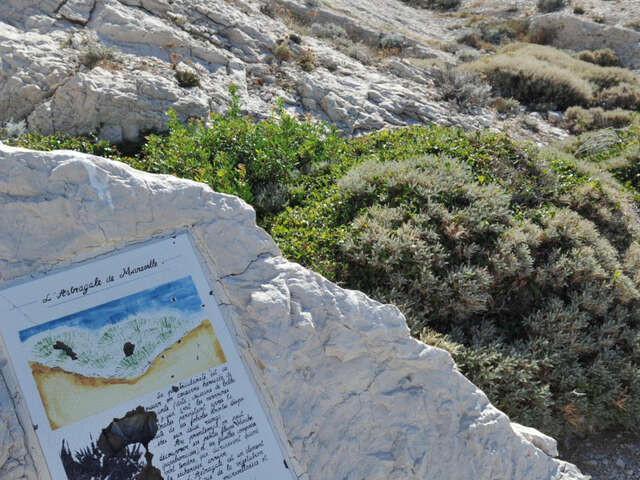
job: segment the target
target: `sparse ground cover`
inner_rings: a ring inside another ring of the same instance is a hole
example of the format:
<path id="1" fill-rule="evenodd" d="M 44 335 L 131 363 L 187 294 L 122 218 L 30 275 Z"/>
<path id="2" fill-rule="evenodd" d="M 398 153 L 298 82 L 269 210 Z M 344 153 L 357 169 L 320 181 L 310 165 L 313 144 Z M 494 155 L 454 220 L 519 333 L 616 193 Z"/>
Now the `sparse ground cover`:
<path id="1" fill-rule="evenodd" d="M 383 131 L 357 139 L 345 139 L 322 123 L 299 121 L 278 108 L 271 119 L 257 123 L 241 115 L 236 96 L 227 114 L 183 124 L 172 118 L 167 135 L 150 135 L 137 155 L 125 156 L 104 142 L 29 135 L 13 143 L 37 149 L 69 148 L 109 156 L 151 172 L 168 173 L 207 182 L 217 190 L 237 194 L 256 206 L 259 223 L 271 233 L 287 256 L 349 288 L 361 289 L 381 301 L 395 303 L 403 310 L 414 336 L 451 351 L 463 373 L 487 393 L 492 402 L 516 420 L 563 439 L 611 429 L 633 430 L 640 417 L 640 274 L 640 246 L 637 242 L 636 190 L 639 131 L 636 127 L 612 132 L 609 140 L 592 140 L 586 135 L 563 151 L 542 152 L 532 146 L 513 143 L 507 136 L 432 126 Z"/>

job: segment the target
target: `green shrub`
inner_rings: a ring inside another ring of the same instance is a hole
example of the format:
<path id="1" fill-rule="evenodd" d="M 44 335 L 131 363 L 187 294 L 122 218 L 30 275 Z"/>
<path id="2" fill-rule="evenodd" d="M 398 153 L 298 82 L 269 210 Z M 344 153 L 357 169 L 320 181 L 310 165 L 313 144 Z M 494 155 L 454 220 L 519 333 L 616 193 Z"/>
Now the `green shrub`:
<path id="1" fill-rule="evenodd" d="M 542 103 L 562 109 L 574 106 L 590 107 L 600 105 L 607 108 L 620 107 L 634 108 L 636 100 L 640 95 L 640 82 L 633 72 L 623 68 L 613 67 L 604 67 L 577 59 L 566 53 L 552 47 L 539 45 L 516 43 L 505 46 L 490 57 L 480 59 L 472 63 L 468 67 L 485 75 L 495 90 L 503 96 L 510 96 L 529 105 Z M 604 52 L 601 57 L 606 58 Z"/>
<path id="2" fill-rule="evenodd" d="M 79 58 L 80 64 L 85 66 L 90 69 L 92 69 L 102 62 L 107 61 L 113 61 L 117 60 L 117 55 L 115 50 L 97 41 L 89 41 L 80 53 Z"/>
<path id="3" fill-rule="evenodd" d="M 537 0 L 537 6 L 538 10 L 545 13 L 550 12 L 556 11 L 562 9 L 567 6 L 568 3 L 567 0 Z"/>
<path id="4" fill-rule="evenodd" d="M 200 86 L 200 80 L 197 74 L 191 71 L 185 70 L 177 70 L 175 73 L 175 77 L 180 87 L 187 88 L 191 88 L 195 87 Z"/>
<path id="5" fill-rule="evenodd" d="M 61 134 L 47 135 L 42 135 L 36 132 L 24 134 L 17 138 L 12 139 L 9 144 L 20 147 L 43 151 L 64 150 L 71 150 L 114 159 L 119 160 L 126 161 L 118 148 L 108 143 L 107 141 L 98 139 L 95 135 L 91 135 L 78 137 L 69 137 Z"/>
<path id="6" fill-rule="evenodd" d="M 564 199 L 569 208 L 557 207 L 535 221 L 518 221 L 511 210 L 512 197 L 495 184 L 479 183 L 471 168 L 454 159 L 429 157 L 413 161 L 366 164 L 350 172 L 339 184 L 352 208 L 362 212 L 354 218 L 342 242 L 342 260 L 346 262 L 349 286 L 361 289 L 380 299 L 401 306 L 414 332 L 429 326 L 465 347 L 457 359 L 466 375 L 489 390 L 495 402 L 520 419 L 532 420 L 554 434 L 566 427 L 575 431 L 605 428 L 613 422 L 629 423 L 631 419 L 625 411 L 611 412 L 611 403 L 619 400 L 624 393 L 640 388 L 633 381 L 631 359 L 635 348 L 630 331 L 640 297 L 633 270 L 625 269 L 619 252 L 606 237 L 606 227 L 589 220 L 577 210 L 597 210 L 602 207 L 603 196 L 597 183 L 586 182 L 574 187 L 577 193 Z M 627 226 L 625 241 L 618 242 L 623 254 L 630 244 Z M 636 410 L 640 401 L 627 398 Z M 572 392 L 580 392 L 579 400 L 572 396 Z M 529 365 L 522 371 L 515 366 Z M 484 371 L 491 364 L 494 370 Z"/>
<path id="7" fill-rule="evenodd" d="M 626 83 L 622 83 L 615 86 L 605 89 L 600 93 L 599 102 L 601 105 L 608 109 L 615 108 L 617 107 L 632 110 L 640 110 L 640 86 Z"/>
<path id="8" fill-rule="evenodd" d="M 614 51 L 608 48 L 597 50 L 584 50 L 578 53 L 577 57 L 581 60 L 584 61 L 605 67 L 610 66 L 620 66 L 620 60 Z"/>
<path id="9" fill-rule="evenodd" d="M 577 157 L 596 164 L 600 167 L 607 170 L 631 192 L 640 192 L 640 128 L 637 124 L 626 128 L 616 130 L 608 129 L 587 133 L 578 137 L 574 143 L 570 146 L 569 151 Z"/>
<path id="10" fill-rule="evenodd" d="M 316 69 L 318 61 L 317 56 L 313 50 L 309 48 L 305 49 L 302 49 L 300 53 L 296 59 L 297 64 L 306 72 L 310 72 Z"/>
<path id="11" fill-rule="evenodd" d="M 23 136 L 26 135 L 27 131 L 26 121 L 24 119 L 19 121 L 15 122 L 11 118 L 0 130 L 0 139 L 11 140 L 18 139 Z"/>
<path id="12" fill-rule="evenodd" d="M 402 0 L 407 4 L 421 8 L 431 9 L 446 10 L 450 10 L 458 8 L 462 2 L 461 0 Z"/>
<path id="13" fill-rule="evenodd" d="M 291 50 L 288 45 L 287 41 L 279 43 L 275 46 L 273 51 L 276 58 L 280 61 L 288 61 L 293 58 L 293 54 Z"/>
<path id="14" fill-rule="evenodd" d="M 483 21 L 473 22 L 470 26 L 469 30 L 458 38 L 458 42 L 480 49 L 487 50 L 495 50 L 494 46 L 522 39 L 526 36 L 528 28 L 527 22 L 522 19 L 510 19 L 498 21 Z"/>
<path id="15" fill-rule="evenodd" d="M 635 192 L 640 182 L 640 127 L 600 131 L 579 137 L 568 153 L 550 152 L 543 154 L 530 145 L 515 144 L 506 136 L 434 126 L 387 130 L 345 141 L 324 124 L 296 121 L 279 107 L 270 119 L 257 123 L 241 115 L 236 90 L 231 88 L 232 107 L 225 114 L 181 124 L 172 113 L 168 135 L 151 135 L 137 158 L 120 158 L 136 167 L 206 181 L 217 190 L 238 194 L 256 205 L 259 223 L 267 228 L 287 256 L 351 288 L 356 288 L 402 307 L 414 334 L 451 352 L 463 373 L 485 390 L 492 402 L 507 412 L 514 421 L 531 424 L 559 438 L 617 428 L 635 429 L 640 419 L 640 382 L 636 379 L 640 364 L 640 246 L 636 239 L 633 200 L 613 177 Z M 70 148 L 118 157 L 118 151 L 93 140 L 28 135 L 16 141 L 27 148 Z"/>
<path id="16" fill-rule="evenodd" d="M 341 148 L 342 142 L 336 130 L 320 123 L 299 121 L 287 114 L 280 104 L 272 118 L 256 123 L 241 115 L 237 89 L 233 84 L 230 88 L 232 102 L 227 114 L 212 114 L 208 121 L 194 120 L 182 125 L 171 111 L 167 135 L 150 135 L 139 159 L 134 162 L 135 167 L 156 173 L 167 173 L 208 183 L 215 190 L 240 196 L 255 207 L 259 216 L 279 210 L 304 193 L 296 189 L 295 181 L 302 173 L 306 173 L 318 163 L 331 163 Z"/>
<path id="17" fill-rule="evenodd" d="M 614 67 L 604 67 L 594 66 L 594 67 L 581 70 L 577 69 L 573 70 L 587 80 L 592 83 L 597 90 L 609 88 L 622 84 L 626 84 L 638 86 L 640 83 L 634 73 L 624 68 Z"/>
<path id="18" fill-rule="evenodd" d="M 486 61 L 481 59 L 471 64 L 474 69 L 486 75 L 490 84 L 503 96 L 512 97 L 526 104 L 546 102 L 556 104 L 559 108 L 564 109 L 574 105 L 590 105 L 593 95 L 593 90 L 589 83 L 567 70 L 559 68 L 535 57 L 511 54 L 498 54 Z"/>
<path id="19" fill-rule="evenodd" d="M 464 108 L 468 108 L 487 105 L 491 97 L 491 86 L 484 81 L 478 73 L 469 70 L 450 68 L 444 68 L 442 69 L 434 69 L 432 72 L 435 84 L 442 93 L 442 99 L 447 100 L 454 101 Z"/>
<path id="20" fill-rule="evenodd" d="M 463 34 L 457 38 L 457 42 L 471 47 L 480 50 L 491 51 L 495 51 L 495 46 L 482 38 L 482 37 L 479 33 L 474 31 L 475 32 L 468 32 Z"/>
<path id="21" fill-rule="evenodd" d="M 609 127 L 618 128 L 626 126 L 633 122 L 635 116 L 633 112 L 626 110 L 618 109 L 607 111 L 600 107 L 585 109 L 581 107 L 574 106 L 567 109 L 565 113 L 565 120 L 571 132 L 579 134 L 587 131 Z"/>
<path id="22" fill-rule="evenodd" d="M 361 289 L 378 299 L 401 306 L 414 333 L 430 343 L 449 349 L 463 372 L 516 421 L 535 424 L 547 433 L 564 436 L 572 432 L 586 433 L 620 426 L 631 427 L 640 413 L 640 388 L 633 373 L 638 367 L 638 320 L 640 247 L 634 240 L 628 215 L 630 204 L 613 179 L 572 157 L 551 153 L 542 157 L 499 136 L 467 134 L 437 127 L 379 133 L 354 141 L 348 151 L 367 161 L 348 171 L 337 184 L 298 207 L 288 209 L 271 222 L 271 232 L 288 255 L 350 287 Z"/>
<path id="23" fill-rule="evenodd" d="M 496 97 L 493 102 L 493 106 L 498 113 L 508 114 L 517 113 L 520 108 L 520 102 L 514 98 L 510 98 Z"/>

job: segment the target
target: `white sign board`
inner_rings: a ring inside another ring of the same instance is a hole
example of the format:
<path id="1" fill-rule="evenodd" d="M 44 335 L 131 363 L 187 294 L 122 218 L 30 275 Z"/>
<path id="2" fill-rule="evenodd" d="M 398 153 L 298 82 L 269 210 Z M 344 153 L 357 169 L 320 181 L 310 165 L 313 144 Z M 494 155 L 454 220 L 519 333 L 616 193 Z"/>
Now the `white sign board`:
<path id="1" fill-rule="evenodd" d="M 276 480 L 293 478 L 205 277 L 186 233 L 176 237 L 155 242 L 0 291 L 0 331 L 21 388 L 53 479 L 86 480 L 95 479 L 130 480 L 154 466 L 165 480 L 262 479 Z M 134 410 L 153 416 L 157 431 L 147 425 L 148 445 L 134 441 L 136 437 L 121 420 L 130 419 Z M 103 447 L 107 433 L 125 446 L 115 453 Z"/>

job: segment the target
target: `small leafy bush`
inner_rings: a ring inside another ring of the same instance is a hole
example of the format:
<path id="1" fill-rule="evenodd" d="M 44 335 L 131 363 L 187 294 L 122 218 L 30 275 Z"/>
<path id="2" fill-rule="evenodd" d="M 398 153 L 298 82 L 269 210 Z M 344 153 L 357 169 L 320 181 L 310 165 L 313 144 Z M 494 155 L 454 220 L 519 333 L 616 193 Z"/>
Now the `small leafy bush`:
<path id="1" fill-rule="evenodd" d="M 9 144 L 20 147 L 43 151 L 63 150 L 71 150 L 114 159 L 117 160 L 126 161 L 122 153 L 118 148 L 108 143 L 107 141 L 98 139 L 95 135 L 91 135 L 78 137 L 69 137 L 61 134 L 47 135 L 42 135 L 36 132 L 31 132 L 10 140 Z"/>
<path id="2" fill-rule="evenodd" d="M 598 65 L 605 67 L 612 66 L 620 66 L 620 60 L 614 51 L 608 48 L 597 50 L 584 50 L 578 53 L 577 57 L 581 60 Z"/>
<path id="3" fill-rule="evenodd" d="M 306 72 L 310 72 L 316 69 L 318 64 L 317 56 L 313 50 L 309 48 L 304 48 L 306 49 L 302 49 L 296 59 L 296 63 Z"/>
<path id="4" fill-rule="evenodd" d="M 568 150 L 578 158 L 591 162 L 608 171 L 629 190 L 636 193 L 640 193 L 640 126 L 634 125 L 623 129 L 605 129 L 580 135 Z"/>
<path id="5" fill-rule="evenodd" d="M 545 102 L 557 104 L 559 108 L 565 109 L 574 105 L 590 105 L 593 95 L 593 89 L 588 82 L 565 69 L 558 68 L 544 61 L 535 58 L 518 55 L 499 54 L 486 61 L 481 59 L 473 63 L 473 68 L 487 76 L 489 82 L 502 96 L 515 98 L 521 102 L 528 104 Z"/>
<path id="6" fill-rule="evenodd" d="M 469 30 L 458 38 L 458 42 L 480 49 L 487 50 L 494 50 L 495 46 L 526 38 L 528 29 L 526 21 L 519 19 L 507 19 L 509 20 L 493 21 L 488 20 L 484 21 L 473 22 L 470 26 Z"/>
<path id="7" fill-rule="evenodd" d="M 636 263 L 640 264 L 640 246 L 635 242 L 627 214 L 630 204 L 613 180 L 571 156 L 554 153 L 544 155 L 519 147 L 500 136 L 465 134 L 451 129 L 421 127 L 371 135 L 354 141 L 347 151 L 361 158 L 334 186 L 324 187 L 298 207 L 287 209 L 271 221 L 270 230 L 288 256 L 316 269 L 351 288 L 361 289 L 382 301 L 394 303 L 402 308 L 414 333 L 427 342 L 450 350 L 463 373 L 486 391 L 492 401 L 515 420 L 535 425 L 550 434 L 565 436 L 616 427 L 632 427 L 640 409 L 640 388 L 633 373 L 638 366 L 637 325 L 640 297 Z"/>
<path id="8" fill-rule="evenodd" d="M 27 133 L 26 122 L 24 119 L 17 122 L 15 122 L 12 120 L 8 121 L 0 130 L 0 139 L 11 140 L 18 139 L 23 136 Z"/>
<path id="9" fill-rule="evenodd" d="M 508 114 L 513 113 L 517 113 L 520 108 L 520 103 L 516 99 L 510 98 L 497 97 L 493 100 L 492 104 L 498 113 Z"/>
<path id="10" fill-rule="evenodd" d="M 469 64 L 469 68 L 484 74 L 495 90 L 504 97 L 512 97 L 526 104 L 547 104 L 564 110 L 572 106 L 590 107 L 601 106 L 608 108 L 622 107 L 635 108 L 637 98 L 640 98 L 640 81 L 630 70 L 616 67 L 604 67 L 577 59 L 566 53 L 552 47 L 539 45 L 515 43 L 502 48 L 496 54 Z M 608 54 L 600 54 L 603 59 Z"/>
<path id="11" fill-rule="evenodd" d="M 321 123 L 309 122 L 300 123 L 288 114 L 280 104 L 270 119 L 256 123 L 241 115 L 237 87 L 230 86 L 231 106 L 226 114 L 212 114 L 208 121 L 192 120 L 185 124 L 180 123 L 173 112 L 169 113 L 168 135 L 150 135 L 139 159 L 134 162 L 135 167 L 156 173 L 167 173 L 208 183 L 214 190 L 237 195 L 254 205 L 259 216 L 278 211 L 304 193 L 296 188 L 296 178 L 313 168 L 316 163 L 332 162 L 343 144 L 336 130 Z"/>
<path id="12" fill-rule="evenodd" d="M 574 106 L 567 109 L 565 115 L 565 119 L 571 131 L 578 134 L 588 131 L 598 129 L 611 127 L 618 128 L 626 126 L 633 122 L 635 116 L 633 112 L 626 110 L 618 109 L 607 111 L 600 107 L 585 109 L 581 107 Z"/>
<path id="13" fill-rule="evenodd" d="M 350 288 L 357 288 L 402 308 L 414 335 L 450 351 L 462 372 L 485 391 L 492 402 L 520 422 L 530 424 L 560 438 L 612 429 L 635 429 L 640 419 L 640 272 L 640 248 L 636 235 L 634 195 L 640 196 L 640 126 L 582 134 L 566 152 L 540 152 L 532 146 L 514 143 L 505 135 L 465 131 L 432 125 L 382 131 L 346 141 L 325 124 L 295 120 L 279 106 L 270 119 L 257 123 L 241 114 L 237 91 L 232 87 L 229 111 L 181 124 L 172 113 L 168 135 L 151 135 L 136 158 L 123 157 L 112 147 L 94 140 L 27 135 L 14 142 L 22 146 L 41 149 L 70 148 L 118 158 L 146 171 L 174 174 L 206 182 L 218 190 L 239 195 L 256 205 L 259 223 L 270 231 L 285 255 Z"/>
<path id="14" fill-rule="evenodd" d="M 600 93 L 599 102 L 602 106 L 608 109 L 617 108 L 617 107 L 632 110 L 640 110 L 640 86 L 626 83 L 620 83 L 618 85 L 605 89 Z"/>
<path id="15" fill-rule="evenodd" d="M 117 55 L 115 50 L 97 41 L 89 41 L 85 47 L 81 52 L 79 56 L 79 63 L 90 69 L 92 69 L 97 66 L 102 62 L 107 61 L 113 61 L 117 60 Z"/>
<path id="16" fill-rule="evenodd" d="M 468 108 L 475 106 L 483 106 L 487 104 L 491 97 L 491 86 L 483 80 L 479 74 L 473 71 L 461 69 L 449 68 L 442 69 L 434 69 L 432 73 L 435 83 L 442 93 L 443 100 L 450 100 L 454 101 L 463 107 Z"/>
<path id="17" fill-rule="evenodd" d="M 275 46 L 273 51 L 276 58 L 280 61 L 290 61 L 293 57 L 293 53 L 288 45 L 288 41 L 284 41 L 279 43 Z"/>
<path id="18" fill-rule="evenodd" d="M 197 74 L 191 71 L 187 70 L 177 70 L 175 73 L 175 77 L 180 87 L 187 88 L 191 88 L 200 86 L 200 80 Z"/>
<path id="19" fill-rule="evenodd" d="M 443 10 L 448 10 L 457 9 L 460 5 L 462 3 L 461 0 L 402 0 L 410 5 L 415 6 L 421 8 Z"/>
<path id="20" fill-rule="evenodd" d="M 537 6 L 538 10 L 545 13 L 557 11 L 562 9 L 566 7 L 569 1 L 566 0 L 537 0 Z"/>
<path id="21" fill-rule="evenodd" d="M 461 35 L 457 38 L 457 41 L 462 44 L 466 45 L 479 50 L 494 51 L 496 47 L 491 43 L 483 39 L 479 33 L 475 32 L 468 32 Z"/>

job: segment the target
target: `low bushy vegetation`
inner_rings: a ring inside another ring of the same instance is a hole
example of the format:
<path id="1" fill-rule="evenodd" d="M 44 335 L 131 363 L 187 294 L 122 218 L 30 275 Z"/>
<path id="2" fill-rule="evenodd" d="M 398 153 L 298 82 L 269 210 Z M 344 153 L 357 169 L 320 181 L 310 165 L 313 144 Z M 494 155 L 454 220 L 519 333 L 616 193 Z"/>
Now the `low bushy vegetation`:
<path id="1" fill-rule="evenodd" d="M 581 60 L 584 61 L 605 67 L 610 66 L 620 66 L 620 60 L 614 51 L 608 48 L 603 49 L 595 50 L 584 50 L 578 53 L 577 57 Z"/>
<path id="2" fill-rule="evenodd" d="M 181 87 L 186 88 L 191 88 L 195 87 L 200 86 L 200 80 L 197 74 L 194 72 L 186 70 L 177 70 L 175 73 L 175 77 Z"/>
<path id="3" fill-rule="evenodd" d="M 588 52 L 594 62 L 588 62 L 549 46 L 519 43 L 514 43 L 501 48 L 494 56 L 478 59 L 467 67 L 484 74 L 497 93 L 505 97 L 513 97 L 519 101 L 535 108 L 540 105 L 547 109 L 560 109 L 565 110 L 571 107 L 584 107 L 580 109 L 573 109 L 570 116 L 583 127 L 598 128 L 604 125 L 619 126 L 632 117 L 630 110 L 635 110 L 640 106 L 640 79 L 629 70 L 617 67 L 596 65 L 595 63 L 610 63 L 614 61 L 609 52 L 602 51 Z M 617 110 L 600 115 L 595 106 L 606 110 L 619 109 L 629 110 L 625 112 Z M 584 58 L 586 54 L 579 54 Z"/>
<path id="4" fill-rule="evenodd" d="M 281 105 L 276 108 L 270 120 L 256 123 L 241 114 L 236 88 L 231 86 L 231 107 L 226 114 L 214 114 L 207 120 L 195 119 L 183 124 L 179 122 L 174 113 L 170 111 L 169 135 L 150 135 L 139 158 L 132 162 L 137 168 L 156 173 L 168 173 L 182 177 L 192 178 L 210 185 L 214 190 L 237 195 L 253 205 L 261 216 L 279 210 L 305 193 L 296 188 L 294 180 L 313 169 L 315 165 L 329 161 L 337 155 L 342 145 L 335 129 L 320 123 L 310 122 L 299 122 L 284 111 Z"/>
<path id="5" fill-rule="evenodd" d="M 27 133 L 26 126 L 26 121 L 22 120 L 17 122 L 11 121 L 6 122 L 2 128 L 0 128 L 0 138 L 12 140 L 13 139 L 18 139 L 23 136 Z"/>
<path id="6" fill-rule="evenodd" d="M 520 109 L 520 103 L 516 99 L 510 98 L 497 97 L 493 100 L 492 105 L 498 113 L 507 114 L 513 114 L 517 113 Z"/>
<path id="7" fill-rule="evenodd" d="M 586 135 L 564 152 L 541 152 L 529 145 L 518 145 L 503 135 L 467 132 L 451 128 L 428 126 L 384 131 L 348 141 L 323 124 L 296 120 L 279 108 L 267 121 L 255 122 L 243 116 L 234 89 L 228 113 L 181 124 L 172 114 L 167 135 L 151 135 L 136 157 L 123 157 L 102 141 L 33 136 L 23 137 L 16 144 L 33 148 L 71 148 L 114 157 L 151 172 L 168 173 L 209 183 L 216 190 L 240 195 L 256 207 L 259 223 L 271 233 L 286 256 L 347 287 L 361 289 L 381 301 L 395 303 L 403 310 L 414 336 L 449 350 L 464 373 L 487 393 L 492 402 L 516 420 L 560 437 L 617 428 L 634 429 L 640 419 L 640 252 L 633 198 L 640 181 L 638 128 L 612 132 L 602 141 Z"/>
<path id="8" fill-rule="evenodd" d="M 443 99 L 456 102 L 460 107 L 469 110 L 474 107 L 487 105 L 491 98 L 491 86 L 481 78 L 479 74 L 473 71 L 462 69 L 444 67 L 440 69 L 438 68 L 432 70 L 432 74 L 435 86 L 441 91 Z"/>
<path id="9" fill-rule="evenodd" d="M 403 0 L 404 2 L 416 7 L 430 9 L 445 10 L 449 10 L 456 9 L 462 4 L 461 0 Z"/>
<path id="10" fill-rule="evenodd" d="M 546 13 L 560 10 L 564 8 L 568 5 L 568 0 L 537 0 L 537 7 L 539 11 Z"/>
<path id="11" fill-rule="evenodd" d="M 450 350 L 464 374 L 486 391 L 493 402 L 516 419 L 555 435 L 582 434 L 619 426 L 631 427 L 640 411 L 640 386 L 634 373 L 638 366 L 637 334 L 640 278 L 636 273 L 636 252 L 629 200 L 612 179 L 574 158 L 557 154 L 546 156 L 514 144 L 500 136 L 470 134 L 434 127 L 379 133 L 351 144 L 364 160 L 320 196 L 273 219 L 269 228 L 287 255 L 352 288 L 360 289 L 380 300 L 400 305 L 415 335 Z"/>
<path id="12" fill-rule="evenodd" d="M 90 69 L 92 69 L 106 62 L 110 63 L 116 61 L 118 58 L 116 51 L 100 42 L 95 40 L 90 40 L 83 48 L 79 55 L 79 60 L 80 64 Z"/>
<path id="13" fill-rule="evenodd" d="M 637 115 L 630 111 L 621 109 L 606 111 L 600 107 L 596 107 L 587 109 L 575 106 L 567 109 L 565 115 L 565 120 L 570 131 L 573 133 L 579 134 L 588 131 L 611 127 L 616 128 L 624 127 L 632 123 Z"/>
<path id="14" fill-rule="evenodd" d="M 515 98 L 525 104 L 552 103 L 563 109 L 576 105 L 587 106 L 593 101 L 593 86 L 584 78 L 576 75 L 571 69 L 557 65 L 564 56 L 572 60 L 570 56 L 551 48 L 537 45 L 517 44 L 518 49 L 510 45 L 502 49 L 499 53 L 488 58 L 480 59 L 469 65 L 475 70 L 484 74 L 493 87 L 503 96 Z"/>
<path id="15" fill-rule="evenodd" d="M 633 193 L 636 197 L 636 201 L 640 201 L 640 126 L 636 125 L 623 129 L 605 129 L 580 135 L 570 146 L 568 151 L 578 158 L 597 164 L 600 168 L 609 172 L 622 184 L 625 189 Z"/>
<path id="16" fill-rule="evenodd" d="M 516 18 L 505 20 L 493 20 L 485 19 L 477 21 L 473 19 L 468 24 L 468 29 L 458 37 L 458 42 L 468 45 L 475 48 L 490 51 L 495 50 L 495 47 L 504 44 L 510 43 L 514 41 L 522 41 L 527 38 L 528 30 L 526 19 Z"/>

